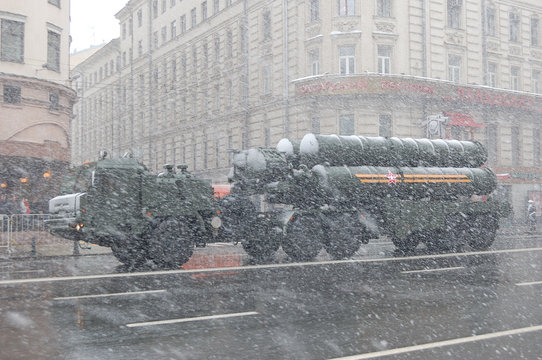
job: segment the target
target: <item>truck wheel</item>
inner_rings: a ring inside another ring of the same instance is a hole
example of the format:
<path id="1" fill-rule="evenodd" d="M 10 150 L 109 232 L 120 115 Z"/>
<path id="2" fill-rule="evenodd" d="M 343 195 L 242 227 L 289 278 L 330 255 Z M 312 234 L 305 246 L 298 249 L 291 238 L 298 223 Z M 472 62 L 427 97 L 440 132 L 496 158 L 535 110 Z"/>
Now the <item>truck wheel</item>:
<path id="1" fill-rule="evenodd" d="M 468 231 L 469 237 L 467 240 L 470 247 L 475 250 L 485 250 L 489 248 L 493 243 L 496 235 L 496 231 L 498 227 L 498 223 L 496 217 L 490 214 L 485 215 L 480 215 L 476 217 Z"/>
<path id="2" fill-rule="evenodd" d="M 420 235 L 415 233 L 413 233 L 404 238 L 399 238 L 395 236 L 392 237 L 392 241 L 396 248 L 401 251 L 406 253 L 414 251 L 420 242 Z"/>
<path id="3" fill-rule="evenodd" d="M 431 252 L 442 252 L 454 250 L 456 246 L 456 242 L 454 238 L 450 234 L 446 234 L 443 230 L 436 230 L 430 232 L 424 233 L 422 237 L 428 250 Z"/>
<path id="4" fill-rule="evenodd" d="M 113 254 L 117 259 L 120 262 L 131 268 L 143 265 L 147 260 L 148 255 L 147 252 L 147 247 L 145 243 L 139 238 L 135 238 L 135 239 L 124 241 L 111 240 L 111 249 Z"/>
<path id="5" fill-rule="evenodd" d="M 280 237 L 281 233 L 280 229 L 268 225 L 262 222 L 255 222 L 255 227 L 252 233 L 242 239 L 242 244 L 243 248 L 248 255 L 257 260 L 266 260 L 272 258 L 274 254 L 280 246 Z"/>
<path id="6" fill-rule="evenodd" d="M 177 268 L 184 264 L 192 255 L 194 248 L 194 235 L 187 219 L 168 218 L 157 225 L 150 234 L 149 247 L 149 255 L 157 266 L 163 268 Z"/>
<path id="7" fill-rule="evenodd" d="M 327 229 L 327 234 L 323 236 L 325 250 L 335 259 L 343 259 L 353 256 L 359 249 L 361 245 L 361 238 L 363 237 L 355 234 L 360 234 L 361 224 L 356 224 L 357 218 L 358 216 L 346 213 L 341 215 L 338 217 L 332 217 L 325 228 Z"/>
<path id="8" fill-rule="evenodd" d="M 254 227 L 255 219 L 257 212 L 255 207 L 248 197 L 235 194 L 231 194 L 224 197 L 220 200 L 220 206 L 222 222 L 221 235 L 223 241 L 237 243 L 238 241 L 242 242 L 252 236 L 252 232 Z"/>
<path id="9" fill-rule="evenodd" d="M 321 238 L 322 240 L 322 229 L 319 222 L 307 216 L 300 216 L 293 220 L 292 224 L 289 224 L 287 233 L 282 242 L 282 248 L 289 257 L 296 261 L 309 261 L 315 258 L 318 254 L 322 247 Z"/>

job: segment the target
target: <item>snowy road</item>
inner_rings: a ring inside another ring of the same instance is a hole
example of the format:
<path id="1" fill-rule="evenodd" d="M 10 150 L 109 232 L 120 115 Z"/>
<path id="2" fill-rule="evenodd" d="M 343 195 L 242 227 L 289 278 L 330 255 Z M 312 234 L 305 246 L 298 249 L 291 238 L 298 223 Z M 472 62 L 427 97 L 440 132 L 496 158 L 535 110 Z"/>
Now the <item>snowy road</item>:
<path id="1" fill-rule="evenodd" d="M 146 268 L 136 272 L 126 272 L 111 255 L 38 259 L 0 262 L 0 359 L 56 358 L 77 359 L 435 359 L 538 359 L 542 351 L 539 340 L 542 334 L 542 237 L 500 238 L 490 251 L 453 254 L 430 254 L 421 250 L 407 257 L 395 253 L 389 243 L 383 242 L 368 246 L 352 260 L 332 261 L 324 253 L 313 263 L 290 263 L 281 257 L 271 264 L 252 264 L 242 255 L 240 265 L 226 268 L 155 271 Z M 206 254 L 227 253 L 240 254 L 239 248 L 225 248 L 206 249 Z"/>

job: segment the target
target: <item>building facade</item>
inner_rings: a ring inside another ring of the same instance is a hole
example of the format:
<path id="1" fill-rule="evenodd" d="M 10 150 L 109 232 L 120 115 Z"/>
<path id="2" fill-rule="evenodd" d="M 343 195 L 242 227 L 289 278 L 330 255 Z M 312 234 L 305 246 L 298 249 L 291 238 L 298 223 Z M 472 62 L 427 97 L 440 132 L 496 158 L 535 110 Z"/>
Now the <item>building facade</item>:
<path id="1" fill-rule="evenodd" d="M 116 156 L 132 151 L 156 172 L 165 163 L 186 163 L 193 172 L 217 182 L 225 181 L 230 165 L 228 149 L 240 149 L 255 146 L 273 146 L 283 137 L 299 139 L 307 132 L 327 134 L 474 139 L 486 144 L 489 154 L 489 164 L 501 175 L 498 196 L 513 201 L 517 219 L 524 215 L 527 199 L 542 200 L 540 151 L 542 98 L 539 94 L 542 70 L 541 5 L 537 0 L 274 0 L 270 1 L 226 0 L 130 0 L 118 14 L 121 35 L 97 56 L 78 66 L 76 86 L 80 97 L 72 130 L 74 148 L 72 163 L 94 159 L 102 148 Z"/>
<path id="2" fill-rule="evenodd" d="M 47 211 L 45 201 L 53 195 L 64 171 L 69 165 L 69 152 L 70 142 L 69 125 L 75 94 L 69 82 L 69 0 L 16 1 L 0 0 L 0 83 L 3 93 L 3 100 L 0 105 L 0 194 L 3 200 L 28 198 L 31 203 L 32 211 Z"/>

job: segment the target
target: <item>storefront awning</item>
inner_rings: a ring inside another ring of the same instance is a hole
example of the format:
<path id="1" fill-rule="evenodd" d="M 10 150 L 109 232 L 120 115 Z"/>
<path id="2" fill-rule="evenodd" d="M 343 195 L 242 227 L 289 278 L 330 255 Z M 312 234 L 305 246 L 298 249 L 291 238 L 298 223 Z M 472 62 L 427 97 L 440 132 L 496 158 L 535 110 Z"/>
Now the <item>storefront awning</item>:
<path id="1" fill-rule="evenodd" d="M 472 115 L 468 114 L 461 113 L 443 112 L 445 116 L 449 117 L 449 125 L 452 126 L 470 127 L 473 128 L 485 127 L 487 125 L 485 124 L 476 123 L 473 118 Z"/>

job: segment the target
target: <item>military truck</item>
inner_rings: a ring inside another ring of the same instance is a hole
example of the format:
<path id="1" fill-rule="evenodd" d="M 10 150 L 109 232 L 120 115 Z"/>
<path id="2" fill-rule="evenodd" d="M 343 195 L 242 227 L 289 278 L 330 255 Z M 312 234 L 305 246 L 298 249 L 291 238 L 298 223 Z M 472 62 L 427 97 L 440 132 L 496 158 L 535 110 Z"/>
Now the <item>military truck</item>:
<path id="1" fill-rule="evenodd" d="M 133 266 L 151 262 L 160 268 L 173 268 L 181 266 L 191 257 L 195 246 L 203 246 L 215 237 L 221 224 L 221 220 L 217 215 L 218 208 L 213 196 L 213 189 L 210 182 L 194 178 L 187 170 L 187 166 L 179 166 L 177 171 L 170 165 L 165 165 L 165 172 L 155 175 L 136 159 L 128 157 L 112 159 L 103 157 L 99 161 L 85 164 L 72 170 L 66 177 L 63 183 L 63 193 L 49 201 L 50 218 L 47 223 L 51 233 L 74 241 L 84 241 L 102 246 L 110 247 L 113 253 L 119 261 L 129 266 Z"/>
<path id="2" fill-rule="evenodd" d="M 399 251 L 412 251 L 422 242 L 430 251 L 448 251 L 468 246 L 476 250 L 487 249 L 494 241 L 500 218 L 509 214 L 511 205 L 493 200 L 490 195 L 497 187 L 497 178 L 493 171 L 486 167 L 487 154 L 481 143 L 468 141 L 324 135 L 306 134 L 301 141 L 281 140 L 276 148 L 254 148 L 237 152 L 233 157 L 233 168 L 230 175 L 232 185 L 231 194 L 223 198 L 223 213 L 227 234 L 241 240 L 246 251 L 255 258 L 269 258 L 280 246 L 294 260 L 304 261 L 313 259 L 323 247 L 333 257 L 339 259 L 351 256 L 365 243 L 382 235 L 389 236 Z"/>

